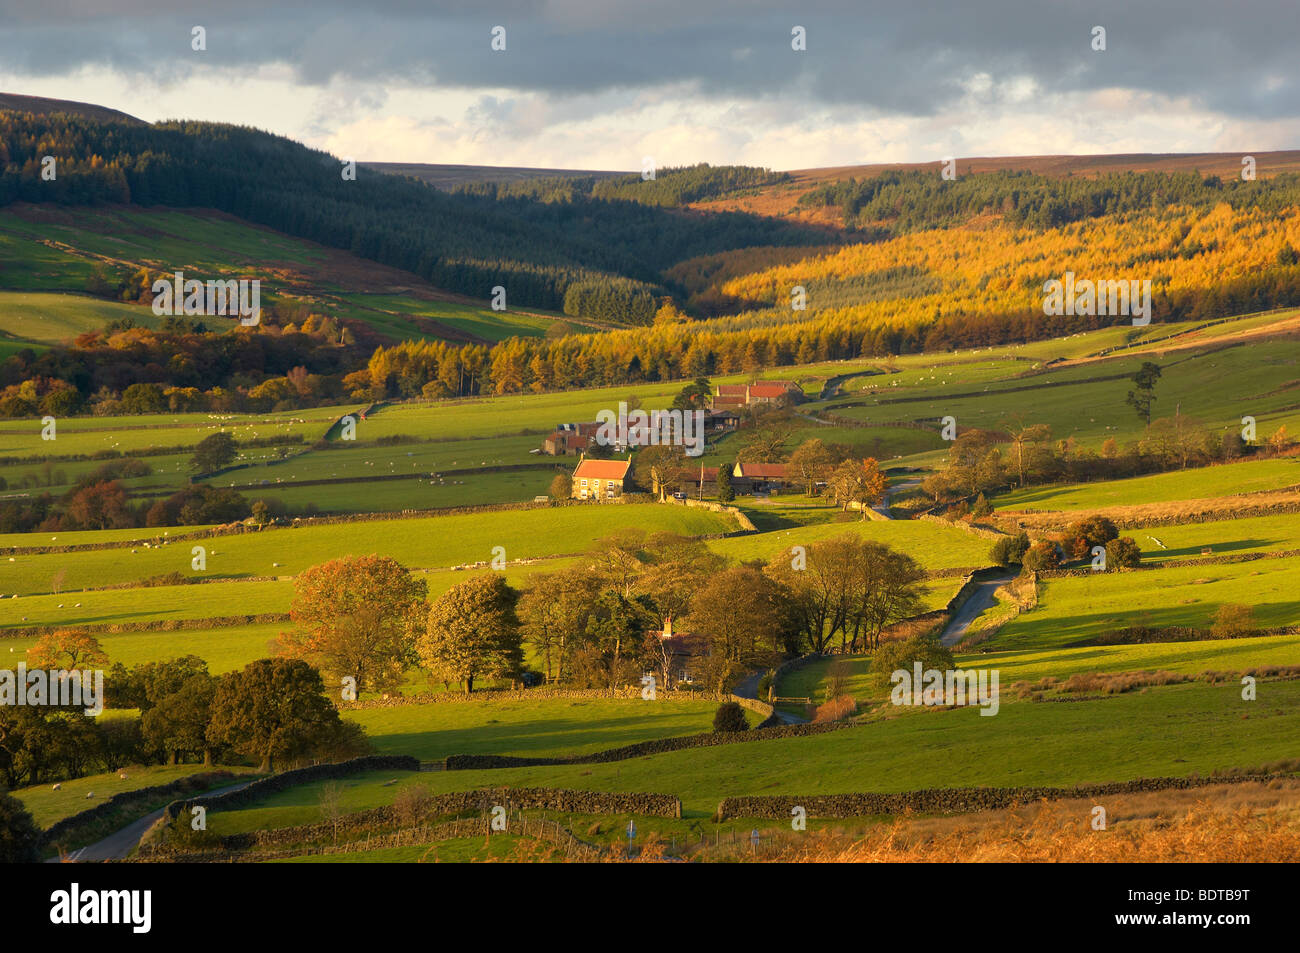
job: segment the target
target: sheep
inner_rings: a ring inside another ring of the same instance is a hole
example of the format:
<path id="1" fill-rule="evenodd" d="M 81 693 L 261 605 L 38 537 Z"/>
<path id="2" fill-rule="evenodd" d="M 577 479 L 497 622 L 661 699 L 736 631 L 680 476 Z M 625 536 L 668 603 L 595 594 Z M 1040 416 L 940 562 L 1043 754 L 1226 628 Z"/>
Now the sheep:
<path id="1" fill-rule="evenodd" d="M 61 783 L 55 783 L 53 786 L 53 790 L 60 790 L 61 788 Z"/>

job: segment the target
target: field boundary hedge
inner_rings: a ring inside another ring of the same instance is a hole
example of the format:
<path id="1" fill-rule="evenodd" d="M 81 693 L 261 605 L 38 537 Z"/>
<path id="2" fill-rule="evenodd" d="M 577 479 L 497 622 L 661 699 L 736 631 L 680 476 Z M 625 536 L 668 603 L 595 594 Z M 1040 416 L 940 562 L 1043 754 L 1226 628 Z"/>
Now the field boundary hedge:
<path id="1" fill-rule="evenodd" d="M 551 688 L 541 686 L 527 689 L 478 689 L 469 694 L 457 690 L 437 693 L 427 692 L 337 703 L 341 711 L 377 709 L 439 703 L 483 703 L 546 699 L 573 700 L 641 700 L 641 688 L 637 686 L 623 686 L 613 690 L 604 689 Z M 722 701 L 713 694 L 701 691 L 667 690 L 659 688 L 656 694 L 656 700 L 689 701 Z"/>
<path id="2" fill-rule="evenodd" d="M 53 623 L 46 625 L 31 625 L 11 627 L 0 627 L 0 635 L 9 638 L 38 637 L 59 630 L 73 629 L 91 634 L 117 634 L 133 632 L 176 631 L 195 629 L 220 628 L 256 624 L 290 622 L 290 614 L 286 612 L 251 615 L 106 623 Z"/>
<path id="3" fill-rule="evenodd" d="M 1064 578 L 1103 575 L 1107 572 L 1143 571 L 1216 565 L 1238 564 L 1267 559 L 1280 559 L 1300 556 L 1300 548 L 1291 550 L 1248 553 L 1166 560 L 1151 562 L 1143 562 L 1135 567 L 1120 567 L 1116 570 L 1094 570 L 1090 568 L 1050 569 L 1039 571 L 1042 578 Z"/>

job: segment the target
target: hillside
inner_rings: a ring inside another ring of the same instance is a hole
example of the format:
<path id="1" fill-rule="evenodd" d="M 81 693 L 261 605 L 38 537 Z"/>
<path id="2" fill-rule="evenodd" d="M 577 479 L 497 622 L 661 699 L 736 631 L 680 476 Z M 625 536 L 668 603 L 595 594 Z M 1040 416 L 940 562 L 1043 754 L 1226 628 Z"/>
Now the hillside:
<path id="1" fill-rule="evenodd" d="M 957 157 L 956 171 L 959 176 L 1001 171 L 1018 171 L 1057 178 L 1074 176 L 1089 177 L 1126 172 L 1197 173 L 1228 178 L 1238 177 L 1242 169 L 1243 153 L 1181 153 L 1177 154 L 1138 154 L 972 157 Z M 804 195 L 821 186 L 850 179 L 870 179 L 889 172 L 923 172 L 938 175 L 940 161 L 922 163 L 887 163 L 789 170 L 790 181 L 782 185 L 763 188 L 753 195 L 721 198 L 694 203 L 693 207 L 716 211 L 727 210 L 829 223 L 839 222 L 835 213 L 801 207 L 799 201 Z M 1260 178 L 1300 170 L 1300 150 L 1251 152 L 1256 161 L 1256 173 Z"/>
<path id="2" fill-rule="evenodd" d="M 363 162 L 361 166 L 389 174 L 414 178 L 445 191 L 452 191 L 463 186 L 476 183 L 506 184 L 537 179 L 570 178 L 575 177 L 600 179 L 616 177 L 627 173 L 605 171 L 462 165 L 425 163 Z"/>
<path id="3" fill-rule="evenodd" d="M 539 336 L 561 321 L 560 316 L 529 309 L 495 312 L 482 301 L 440 290 L 414 274 L 363 259 L 351 253 L 288 236 L 216 211 L 149 209 L 127 206 L 66 207 L 17 203 L 0 209 L 0 334 L 12 340 L 56 345 L 115 320 L 153 327 L 159 323 L 143 295 L 125 292 L 131 276 L 143 271 L 151 275 L 169 275 L 178 270 L 202 279 L 224 275 L 255 277 L 262 281 L 267 325 L 299 324 L 307 313 L 324 316 L 349 329 L 357 343 L 371 347 L 408 340 L 438 340 L 482 346 L 512 335 Z M 571 318 L 563 327 L 599 331 L 599 326 Z"/>
<path id="4" fill-rule="evenodd" d="M 80 117 L 100 122 L 123 122 L 141 125 L 146 125 L 143 121 L 120 111 L 98 105 L 67 100 L 0 92 L 0 110 L 11 110 L 42 115 L 63 114 Z"/>

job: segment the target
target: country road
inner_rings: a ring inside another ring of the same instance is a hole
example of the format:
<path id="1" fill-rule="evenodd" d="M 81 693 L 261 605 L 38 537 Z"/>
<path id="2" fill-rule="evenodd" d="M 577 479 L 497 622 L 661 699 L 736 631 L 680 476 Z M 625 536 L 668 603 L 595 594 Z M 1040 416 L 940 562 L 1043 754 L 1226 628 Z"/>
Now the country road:
<path id="1" fill-rule="evenodd" d="M 872 508 L 887 519 L 893 519 L 890 510 L 890 498 L 897 494 L 908 491 L 920 485 L 922 479 L 918 477 L 904 480 L 886 489 L 883 501 Z"/>
<path id="2" fill-rule="evenodd" d="M 136 847 L 144 834 L 164 813 L 164 809 L 159 809 L 139 819 L 96 843 L 71 851 L 67 855 L 67 861 L 81 863 L 124 859 Z M 253 782 L 246 781 L 222 788 L 194 795 L 196 797 L 210 797 L 239 790 Z M 60 863 L 60 857 L 48 858 L 45 863 Z"/>
<path id="3" fill-rule="evenodd" d="M 995 590 L 1016 578 L 1016 573 L 1008 572 L 980 581 L 955 613 L 943 631 L 940 637 L 941 644 L 946 647 L 952 647 L 963 640 L 971 624 L 978 615 L 995 603 Z"/>
<path id="4" fill-rule="evenodd" d="M 758 685 L 765 673 L 764 671 L 757 671 L 748 676 L 733 689 L 732 693 L 743 698 L 759 700 L 757 693 Z M 774 708 L 776 716 L 783 724 L 799 724 L 806 723 L 808 719 Z"/>

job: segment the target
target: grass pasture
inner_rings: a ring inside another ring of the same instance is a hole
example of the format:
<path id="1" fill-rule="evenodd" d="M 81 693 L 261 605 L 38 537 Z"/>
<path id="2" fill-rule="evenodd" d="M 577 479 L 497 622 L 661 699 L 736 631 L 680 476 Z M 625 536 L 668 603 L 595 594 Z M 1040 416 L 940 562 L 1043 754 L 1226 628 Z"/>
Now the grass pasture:
<path id="1" fill-rule="evenodd" d="M 1086 484 L 1030 487 L 998 495 L 990 501 L 998 510 L 1067 510 L 1102 509 L 1108 506 L 1172 503 L 1190 499 L 1197 500 L 1287 488 L 1300 484 L 1300 458 L 1284 457 L 1248 461 Z"/>
<path id="2" fill-rule="evenodd" d="M 1079 784 L 1147 777 L 1207 775 L 1218 769 L 1255 766 L 1295 756 L 1294 738 L 1300 730 L 1300 681 L 1270 683 L 1258 703 L 1242 702 L 1238 686 L 1180 685 L 1069 704 L 1003 704 L 996 717 L 981 716 L 977 710 L 919 711 L 818 736 L 749 742 L 673 752 L 608 764 L 431 773 L 398 781 L 425 784 L 436 792 L 503 786 L 546 786 L 588 790 L 671 792 L 682 798 L 687 815 L 706 818 L 724 795 L 743 793 L 800 796 L 861 791 L 904 791 L 930 787 Z M 308 785 L 268 797 L 263 803 L 209 817 L 221 833 L 318 821 L 319 785 Z M 352 778 L 343 790 L 347 811 L 389 804 L 400 785 L 383 786 L 394 774 Z"/>
<path id="3" fill-rule="evenodd" d="M 50 593 L 54 574 L 64 572 L 62 591 L 133 582 L 172 572 L 208 579 L 231 580 L 247 577 L 290 577 L 313 565 L 344 555 L 385 554 L 412 568 L 447 568 L 493 560 L 495 547 L 504 547 L 507 562 L 578 554 L 588 550 L 595 541 L 622 529 L 671 532 L 692 537 L 734 531 L 737 525 L 730 517 L 701 509 L 653 504 L 588 505 L 451 514 L 411 519 L 364 521 L 279 528 L 148 548 L 125 545 L 111 549 L 0 558 L 0 595 Z M 191 569 L 192 544 L 206 547 L 206 571 L 201 574 Z M 220 588 L 220 583 L 169 588 L 198 590 Z M 109 597 L 130 590 L 117 590 L 89 595 Z"/>
<path id="4" fill-rule="evenodd" d="M 155 328 L 161 320 L 146 308 L 79 295 L 60 293 L 12 292 L 0 291 L 0 332 L 20 341 L 47 344 L 63 343 L 83 333 L 99 329 L 113 320 L 129 319 L 139 326 Z"/>
<path id="5" fill-rule="evenodd" d="M 382 754 L 408 754 L 424 760 L 440 760 L 452 754 L 489 754 L 541 757 L 570 757 L 654 739 L 709 732 L 717 700 L 565 699 L 542 698 L 537 700 L 444 702 L 349 711 L 347 717 L 363 726 Z"/>
<path id="6" fill-rule="evenodd" d="M 1182 626 L 1207 627 L 1221 604 L 1251 605 L 1257 627 L 1293 626 L 1300 617 L 1300 556 L 1239 563 L 1100 573 L 1087 576 L 1044 579 L 1040 584 L 1039 605 L 1008 622 L 987 645 L 998 650 L 1035 650 L 1060 649 L 1076 641 L 1093 638 L 1132 625 L 1155 627 Z"/>
<path id="7" fill-rule="evenodd" d="M 889 386 L 853 399 L 852 405 L 833 411 L 841 416 L 869 423 L 896 421 L 933 422 L 936 431 L 941 417 L 954 415 L 960 428 L 1004 429 L 1007 421 L 1022 415 L 1050 426 L 1055 440 L 1070 437 L 1096 450 L 1110 436 L 1122 444 L 1141 436 L 1142 421 L 1124 401 L 1133 375 L 1144 360 L 1155 359 L 1162 369 L 1153 416 L 1172 416 L 1176 409 L 1216 429 L 1240 429 L 1243 415 L 1255 416 L 1260 434 L 1265 438 L 1284 423 L 1294 433 L 1299 416 L 1289 386 L 1295 381 L 1295 363 L 1300 354 L 1300 338 L 1280 337 L 1265 340 L 1247 339 L 1232 348 L 1209 347 L 1159 354 L 1122 355 L 1100 361 L 1044 369 L 1029 378 L 1004 378 L 1005 368 L 987 367 L 967 377 L 964 365 L 911 370 L 890 377 Z"/>

